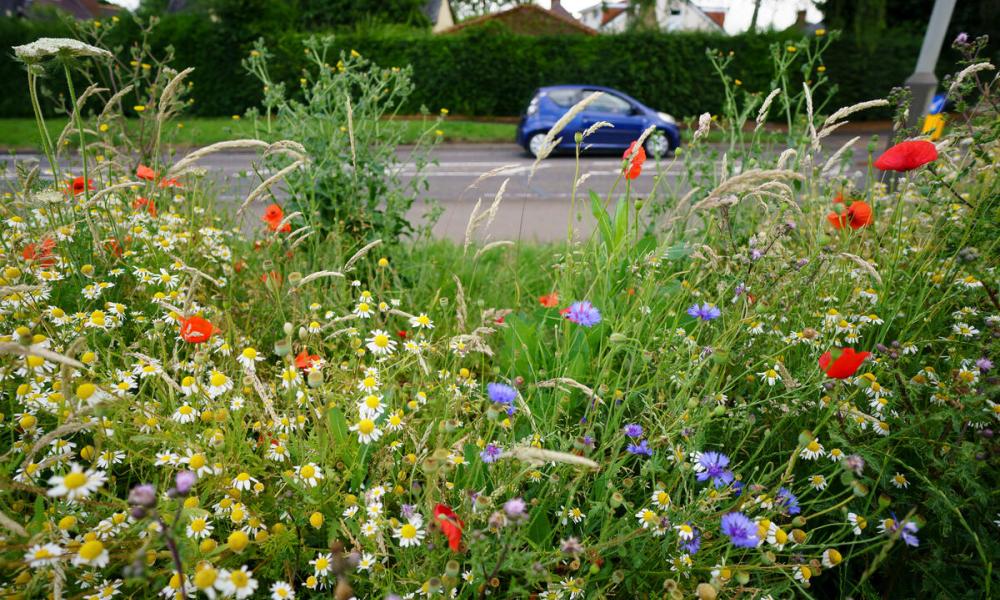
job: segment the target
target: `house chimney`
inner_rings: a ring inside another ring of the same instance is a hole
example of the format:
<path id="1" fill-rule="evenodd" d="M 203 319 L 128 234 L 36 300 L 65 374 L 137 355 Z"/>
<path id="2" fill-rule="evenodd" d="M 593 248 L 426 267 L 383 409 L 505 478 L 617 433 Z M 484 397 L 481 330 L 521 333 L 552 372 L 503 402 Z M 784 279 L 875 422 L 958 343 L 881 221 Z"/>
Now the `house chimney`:
<path id="1" fill-rule="evenodd" d="M 798 10 L 796 17 L 796 28 L 803 29 L 807 24 L 806 20 L 807 10 Z"/>
<path id="2" fill-rule="evenodd" d="M 551 0 L 550 7 L 550 11 L 565 17 L 573 18 L 572 14 L 566 9 L 561 5 L 561 0 Z"/>

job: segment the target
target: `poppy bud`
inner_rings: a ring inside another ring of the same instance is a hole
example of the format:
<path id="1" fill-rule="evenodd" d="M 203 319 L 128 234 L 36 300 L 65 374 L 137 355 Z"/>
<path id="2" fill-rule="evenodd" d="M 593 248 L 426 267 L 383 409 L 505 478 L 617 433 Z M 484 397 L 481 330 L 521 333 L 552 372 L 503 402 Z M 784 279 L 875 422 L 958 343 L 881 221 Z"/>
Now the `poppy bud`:
<path id="1" fill-rule="evenodd" d="M 610 506 L 615 509 L 619 508 L 624 503 L 624 498 L 622 494 L 616 491 L 611 496 L 609 503 Z"/>
<path id="2" fill-rule="evenodd" d="M 285 322 L 283 326 L 283 330 L 285 335 L 287 336 L 291 336 L 294 329 L 292 324 L 288 322 Z"/>
<path id="3" fill-rule="evenodd" d="M 736 581 L 741 585 L 747 585 L 750 580 L 750 574 L 745 571 L 738 571 L 735 576 Z"/>
<path id="4" fill-rule="evenodd" d="M 307 383 L 309 387 L 313 388 L 317 388 L 324 384 L 324 377 L 322 371 L 317 369 L 309 371 L 307 377 Z"/>
<path id="5" fill-rule="evenodd" d="M 291 350 L 290 345 L 287 341 L 283 340 L 278 340 L 275 344 L 274 350 L 276 355 L 280 357 L 284 357 L 288 355 Z"/>
<path id="6" fill-rule="evenodd" d="M 881 509 L 884 509 L 890 506 L 892 501 L 890 497 L 884 494 L 880 494 L 878 500 L 878 504 Z"/>
<path id="7" fill-rule="evenodd" d="M 696 589 L 696 594 L 699 600 L 715 600 L 717 597 L 717 591 L 711 584 L 705 583 L 699 583 Z"/>
<path id="8" fill-rule="evenodd" d="M 289 274 L 287 278 L 289 283 L 293 286 L 297 285 L 301 281 L 303 277 L 301 273 L 296 271 Z"/>

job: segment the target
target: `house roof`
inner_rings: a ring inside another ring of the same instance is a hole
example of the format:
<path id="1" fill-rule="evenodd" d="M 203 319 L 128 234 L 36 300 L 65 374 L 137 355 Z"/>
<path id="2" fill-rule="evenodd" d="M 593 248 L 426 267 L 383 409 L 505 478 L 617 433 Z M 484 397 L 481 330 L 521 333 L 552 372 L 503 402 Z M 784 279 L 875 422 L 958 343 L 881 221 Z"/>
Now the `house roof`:
<path id="1" fill-rule="evenodd" d="M 602 13 L 601 26 L 605 25 L 627 11 L 627 7 L 610 7 Z"/>
<path id="2" fill-rule="evenodd" d="M 122 7 L 97 0 L 30 0 L 24 3 L 26 8 L 47 6 L 54 7 L 69 13 L 78 19 L 98 19 L 117 14 L 122 8 Z"/>
<path id="3" fill-rule="evenodd" d="M 437 19 L 440 14 L 440 8 L 442 3 L 448 0 L 426 0 L 422 9 L 422 13 L 430 20 L 432 24 L 436 24 Z"/>
<path id="4" fill-rule="evenodd" d="M 455 33 L 468 28 L 483 25 L 490 22 L 498 22 L 507 25 L 516 33 L 531 35 L 563 34 L 570 33 L 590 35 L 598 35 L 598 32 L 574 19 L 533 4 L 519 6 L 503 11 L 482 16 L 464 21 L 440 32 L 443 33 Z"/>

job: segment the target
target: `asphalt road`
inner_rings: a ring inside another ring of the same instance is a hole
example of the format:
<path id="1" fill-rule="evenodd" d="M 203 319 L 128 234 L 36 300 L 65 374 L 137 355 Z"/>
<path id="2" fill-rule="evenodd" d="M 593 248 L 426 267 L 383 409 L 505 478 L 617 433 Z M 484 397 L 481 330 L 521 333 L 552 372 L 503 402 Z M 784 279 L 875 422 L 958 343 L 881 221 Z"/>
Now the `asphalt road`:
<path id="1" fill-rule="evenodd" d="M 434 155 L 438 164 L 428 166 L 425 173 L 430 187 L 423 197 L 438 201 L 444 210 L 433 231 L 436 236 L 460 241 L 464 239 L 468 220 L 478 200 L 482 200 L 481 211 L 489 207 L 503 182 L 507 183 L 497 214 L 488 230 L 479 232 L 475 237 L 481 240 L 518 240 L 551 241 L 565 238 L 570 214 L 572 188 L 578 165 L 573 156 L 555 156 L 541 162 L 532 177 L 531 170 L 534 161 L 515 145 L 451 144 L 436 147 Z M 573 227 L 581 235 L 587 235 L 594 226 L 586 191 L 592 189 L 603 195 L 614 185 L 622 160 L 613 156 L 582 157 L 578 168 L 582 182 L 578 189 L 577 213 L 581 216 Z M 211 155 L 198 162 L 212 174 L 223 190 L 223 197 L 239 203 L 258 181 L 250 169 L 256 154 L 234 152 Z M 667 176 L 660 186 L 673 185 L 683 170 L 680 162 L 667 161 L 657 166 L 649 159 L 641 177 L 632 183 L 633 194 L 644 195 L 650 193 L 656 171 L 664 172 Z M 403 180 L 413 176 L 415 166 L 406 159 L 410 150 L 403 148 L 400 152 Z M 417 201 L 409 214 L 412 222 L 421 223 L 428 207 L 424 201 Z M 258 225 L 263 206 L 256 206 L 244 222 L 244 227 L 252 228 Z M 13 172 L 9 155 L 0 153 L 0 164 L 7 163 L 2 178 L 9 178 Z M 503 171 L 480 181 L 481 176 L 502 167 Z M 829 143 L 834 149 L 845 140 L 831 139 Z M 30 155 L 18 155 L 18 160 L 38 158 Z"/>

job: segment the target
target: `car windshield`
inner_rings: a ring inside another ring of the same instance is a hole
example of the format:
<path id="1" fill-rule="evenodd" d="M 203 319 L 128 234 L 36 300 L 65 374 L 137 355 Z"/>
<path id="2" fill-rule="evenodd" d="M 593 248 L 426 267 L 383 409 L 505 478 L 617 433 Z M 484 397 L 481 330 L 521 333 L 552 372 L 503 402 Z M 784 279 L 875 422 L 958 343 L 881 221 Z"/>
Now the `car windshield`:
<path id="1" fill-rule="evenodd" d="M 633 108 L 631 104 L 618 96 L 606 92 L 589 105 L 588 111 L 625 115 L 630 114 Z M 588 90 L 588 93 L 592 92 Z"/>
<path id="2" fill-rule="evenodd" d="M 579 101 L 581 93 L 580 90 L 574 89 L 556 89 L 547 91 L 547 96 L 557 105 L 561 107 L 568 108 L 574 105 Z"/>

